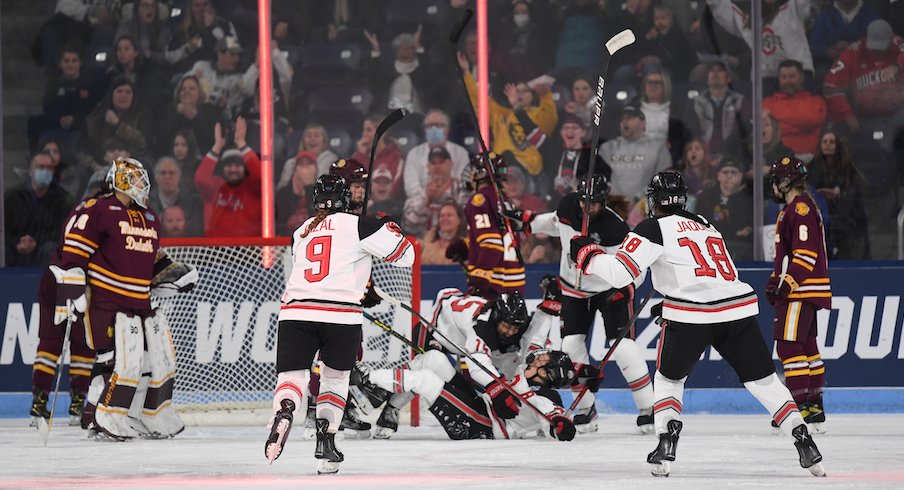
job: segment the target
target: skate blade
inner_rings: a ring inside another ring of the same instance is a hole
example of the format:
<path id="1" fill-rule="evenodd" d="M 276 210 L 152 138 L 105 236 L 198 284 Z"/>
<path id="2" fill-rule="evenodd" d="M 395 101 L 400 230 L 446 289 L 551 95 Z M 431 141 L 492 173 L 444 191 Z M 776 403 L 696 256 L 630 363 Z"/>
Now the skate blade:
<path id="1" fill-rule="evenodd" d="M 655 477 L 669 477 L 670 471 L 670 461 L 663 461 L 659 463 L 649 463 L 651 468 L 651 474 Z"/>
<path id="2" fill-rule="evenodd" d="M 81 424 L 81 415 L 74 415 L 70 414 L 69 419 L 69 426 L 80 426 Z"/>
<path id="3" fill-rule="evenodd" d="M 817 463 L 807 468 L 811 473 L 813 475 L 817 477 L 826 477 L 827 475 L 826 471 L 821 463 Z"/>
<path id="4" fill-rule="evenodd" d="M 577 425 L 575 426 L 576 432 L 581 434 L 597 432 L 598 430 L 598 425 L 595 421 L 587 424 Z"/>
<path id="5" fill-rule="evenodd" d="M 50 427 L 47 420 L 42 417 L 37 417 L 36 424 L 40 436 L 41 436 L 44 446 L 47 446 L 49 437 Z"/>
<path id="6" fill-rule="evenodd" d="M 396 431 L 391 429 L 385 428 L 377 428 L 373 434 L 373 439 L 379 439 L 383 440 L 390 439 L 391 437 Z"/>
<path id="7" fill-rule="evenodd" d="M 277 459 L 281 453 L 285 442 L 285 435 L 289 425 L 289 421 L 283 418 L 279 423 L 276 429 L 271 434 L 270 439 L 265 449 L 265 455 L 268 460 L 268 464 L 272 465 L 273 461 Z M 274 435 L 276 436 L 274 440 Z"/>
<path id="8" fill-rule="evenodd" d="M 653 434 L 655 432 L 655 428 L 654 425 L 650 424 L 644 424 L 646 425 L 637 426 L 637 433 L 643 435 Z"/>
<path id="9" fill-rule="evenodd" d="M 340 462 L 334 462 L 323 459 L 318 460 L 318 464 L 317 471 L 318 475 L 322 475 L 335 474 L 339 471 Z"/>
<path id="10" fill-rule="evenodd" d="M 827 428 L 824 422 L 817 423 L 807 423 L 808 428 L 808 432 L 812 435 L 813 434 L 823 434 L 827 433 Z"/>

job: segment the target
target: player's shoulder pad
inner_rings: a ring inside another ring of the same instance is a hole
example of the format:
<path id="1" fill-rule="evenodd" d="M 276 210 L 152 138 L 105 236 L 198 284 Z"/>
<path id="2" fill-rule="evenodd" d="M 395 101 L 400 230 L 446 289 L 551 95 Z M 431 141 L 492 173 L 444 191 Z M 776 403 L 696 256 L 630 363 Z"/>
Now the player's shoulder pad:
<path id="1" fill-rule="evenodd" d="M 662 234 L 658 218 L 649 218 L 639 223 L 632 232 L 650 241 L 659 245 L 663 245 L 663 241 Z"/>
<path id="2" fill-rule="evenodd" d="M 577 230 L 581 225 L 581 220 L 579 202 L 579 194 L 576 192 L 572 192 L 563 197 L 556 211 L 556 214 L 560 222 L 564 223 Z"/>
<path id="3" fill-rule="evenodd" d="M 384 222 L 372 216 L 367 215 L 358 216 L 358 229 L 359 239 L 364 239 L 372 235 L 384 226 Z"/>
<path id="4" fill-rule="evenodd" d="M 624 239 L 630 231 L 629 227 L 621 217 L 607 206 L 595 220 L 591 221 L 589 228 L 591 232 L 597 233 L 600 238 L 600 244 L 604 246 L 612 246 L 619 245 Z"/>

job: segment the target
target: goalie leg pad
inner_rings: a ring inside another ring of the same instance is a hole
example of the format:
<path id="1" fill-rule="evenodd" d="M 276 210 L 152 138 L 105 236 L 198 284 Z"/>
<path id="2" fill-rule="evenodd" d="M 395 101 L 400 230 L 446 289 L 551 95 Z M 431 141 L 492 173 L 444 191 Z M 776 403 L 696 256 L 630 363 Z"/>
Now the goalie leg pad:
<path id="1" fill-rule="evenodd" d="M 96 410 L 95 419 L 98 430 L 117 440 L 123 440 L 133 438 L 139 435 L 128 421 L 128 413 L 140 379 L 144 346 L 144 335 L 142 318 L 118 312 L 115 317 L 114 332 L 115 347 L 114 356 L 114 370 L 102 393 Z"/>
<path id="2" fill-rule="evenodd" d="M 436 400 L 430 405 L 429 410 L 437 419 L 451 440 L 478 439 L 494 439 L 492 423 L 487 410 L 486 404 L 477 396 L 476 392 L 467 392 L 460 390 L 457 386 L 446 383 Z"/>
<path id="3" fill-rule="evenodd" d="M 429 370 L 436 374 L 444 382 L 449 382 L 455 376 L 456 372 L 455 368 L 445 354 L 437 350 L 430 350 L 422 354 L 415 356 L 408 364 L 412 370 Z"/>
<path id="4" fill-rule="evenodd" d="M 774 373 L 761 379 L 744 383 L 745 388 L 749 390 L 771 415 L 774 421 L 786 435 L 791 436 L 792 429 L 804 423 L 797 405 L 792 398 L 791 393 L 785 385 L 781 383 L 777 375 Z"/>
<path id="5" fill-rule="evenodd" d="M 149 431 L 149 437 L 156 438 L 167 438 L 175 436 L 184 430 L 185 426 L 179 415 L 172 406 L 172 400 L 176 368 L 175 350 L 172 341 L 170 328 L 162 311 L 156 310 L 154 316 L 145 320 L 144 331 L 148 349 L 145 353 L 150 374 L 147 392 L 140 415 L 140 419 Z"/>
<path id="6" fill-rule="evenodd" d="M 653 387 L 646 362 L 643 358 L 639 348 L 634 340 L 626 337 L 621 342 L 612 355 L 612 359 L 616 362 L 630 389 L 638 410 L 650 408 L 653 403 Z"/>

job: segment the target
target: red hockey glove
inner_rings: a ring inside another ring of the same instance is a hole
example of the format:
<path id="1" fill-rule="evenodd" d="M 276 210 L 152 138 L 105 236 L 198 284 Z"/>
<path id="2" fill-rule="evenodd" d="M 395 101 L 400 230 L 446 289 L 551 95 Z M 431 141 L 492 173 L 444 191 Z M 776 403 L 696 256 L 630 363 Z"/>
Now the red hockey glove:
<path id="1" fill-rule="evenodd" d="M 578 235 L 571 239 L 570 250 L 570 256 L 581 270 L 586 272 L 586 268 L 592 258 L 598 254 L 605 253 L 602 247 L 589 236 Z"/>
<path id="2" fill-rule="evenodd" d="M 576 381 L 574 385 L 577 386 L 579 385 L 586 386 L 588 390 L 595 393 L 599 388 L 603 378 L 601 375 L 600 369 L 590 364 L 575 363 L 574 366 L 577 377 Z"/>
<path id="3" fill-rule="evenodd" d="M 561 313 L 561 289 L 557 277 L 551 274 L 543 275 L 540 284 L 540 288 L 543 294 L 543 299 L 538 308 L 548 314 L 558 317 Z"/>
<path id="4" fill-rule="evenodd" d="M 560 441 L 570 441 L 575 437 L 576 429 L 573 421 L 562 415 L 556 415 L 551 418 L 549 426 L 550 428 L 550 435 L 554 438 Z"/>
<path id="5" fill-rule="evenodd" d="M 492 382 L 486 386 L 486 393 L 491 397 L 493 410 L 501 419 L 511 419 L 517 416 L 520 410 L 521 401 L 503 387 L 504 380 Z"/>

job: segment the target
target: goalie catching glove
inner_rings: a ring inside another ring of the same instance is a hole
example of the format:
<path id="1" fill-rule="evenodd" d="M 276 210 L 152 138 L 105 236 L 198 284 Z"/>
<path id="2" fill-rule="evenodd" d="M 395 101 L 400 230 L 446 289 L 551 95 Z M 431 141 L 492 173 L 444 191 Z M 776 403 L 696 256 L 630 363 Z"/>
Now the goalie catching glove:
<path id="1" fill-rule="evenodd" d="M 599 254 L 605 253 L 602 247 L 590 237 L 585 235 L 579 235 L 571 238 L 570 249 L 570 256 L 577 266 L 582 272 L 586 273 L 586 268 L 592 258 Z"/>
<path id="2" fill-rule="evenodd" d="M 510 392 L 504 387 L 505 380 L 501 379 L 488 384 L 485 388 L 487 393 L 491 398 L 493 410 L 501 419 L 511 419 L 517 416 L 520 411 L 521 402 Z"/>
<path id="3" fill-rule="evenodd" d="M 75 321 L 80 313 L 84 312 L 87 306 L 86 293 L 86 277 L 84 269 L 75 266 L 69 269 L 63 269 L 56 265 L 52 265 L 48 268 L 53 275 L 57 284 L 56 303 L 54 313 L 54 325 L 60 325 L 68 320 Z"/>
<path id="4" fill-rule="evenodd" d="M 195 287 L 199 279 L 199 275 L 197 269 L 191 265 L 172 261 L 167 258 L 158 259 L 157 264 L 161 263 L 166 264 L 161 271 L 156 274 L 151 282 L 151 294 L 157 298 L 166 298 L 190 291 Z"/>

